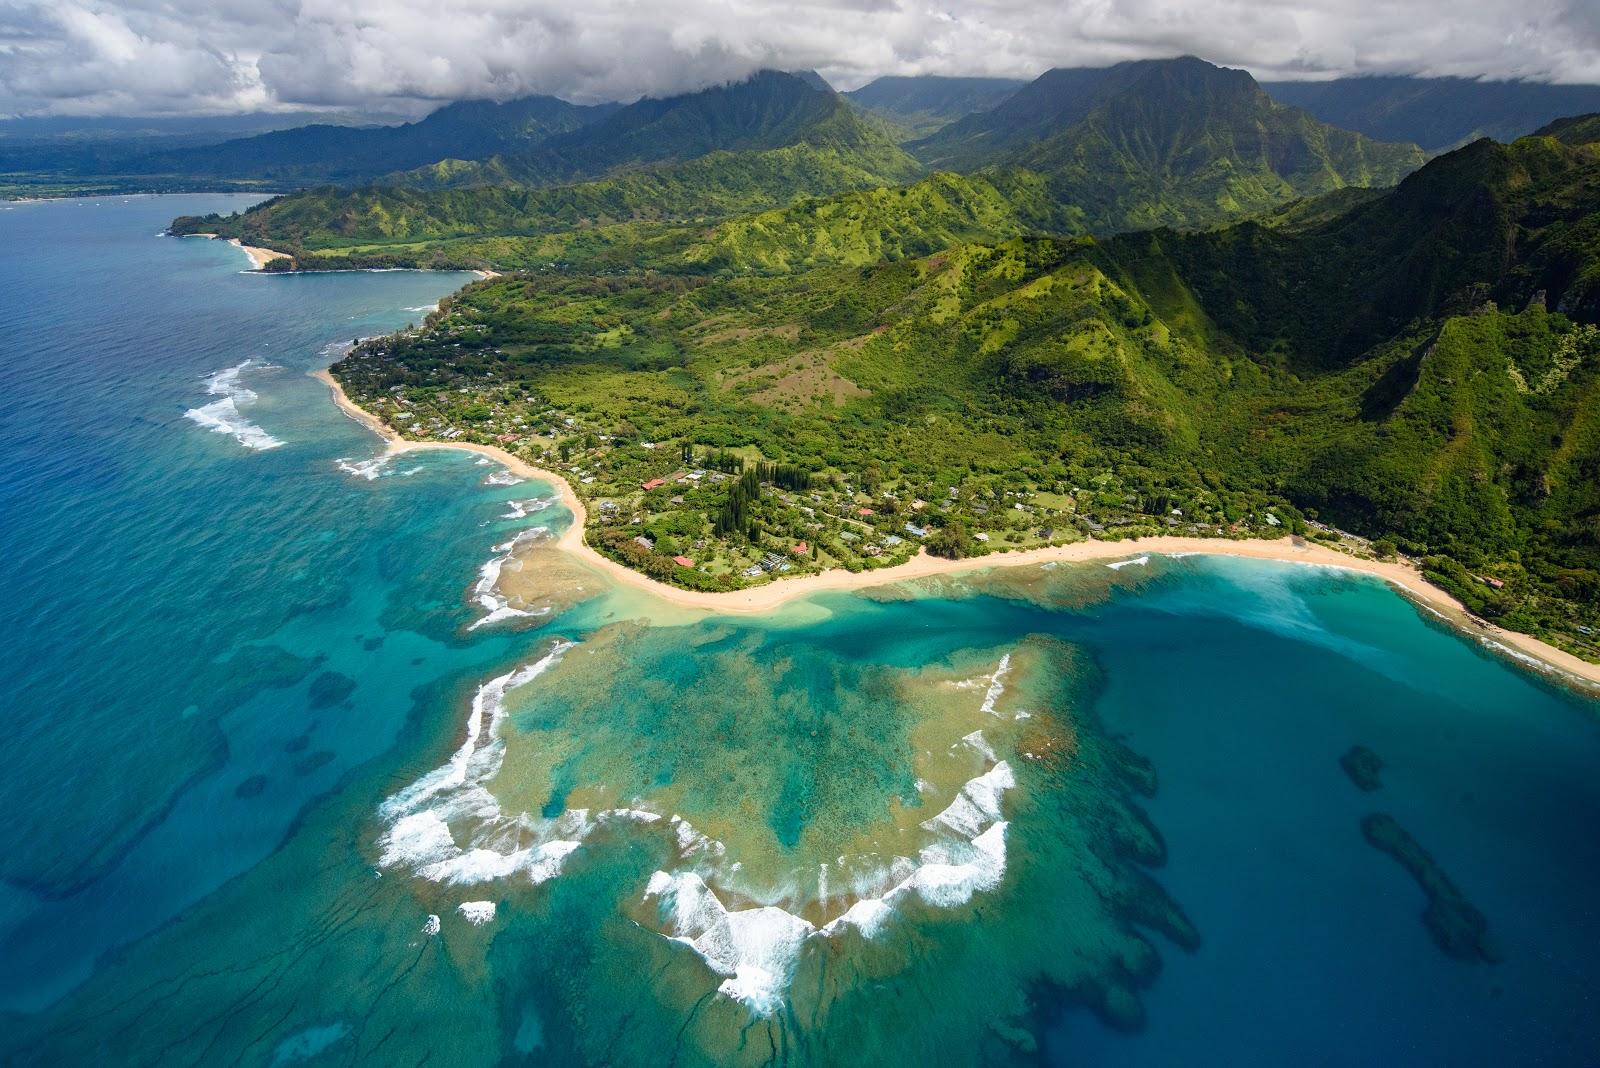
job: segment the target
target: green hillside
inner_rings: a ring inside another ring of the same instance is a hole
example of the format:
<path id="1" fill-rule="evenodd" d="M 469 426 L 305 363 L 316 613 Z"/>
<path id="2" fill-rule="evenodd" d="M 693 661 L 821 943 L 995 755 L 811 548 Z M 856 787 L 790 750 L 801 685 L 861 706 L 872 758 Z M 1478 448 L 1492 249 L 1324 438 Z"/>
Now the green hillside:
<path id="1" fill-rule="evenodd" d="M 176 232 L 220 230 L 233 237 L 299 254 L 343 247 L 433 242 L 454 238 L 542 234 L 633 221 L 701 221 L 786 203 L 800 196 L 824 195 L 899 181 L 916 165 L 890 145 L 849 155 L 837 149 L 798 145 L 764 152 L 718 152 L 686 163 L 627 171 L 613 177 L 556 187 L 490 186 L 425 191 L 406 187 L 378 186 L 351 190 L 327 188 L 279 197 L 236 217 L 178 220 Z"/>
<path id="2" fill-rule="evenodd" d="M 1423 162 L 1416 146 L 1383 143 L 1321 123 L 1305 112 L 1275 104 L 1245 71 L 1227 70 L 1187 56 L 1176 60 L 1125 63 L 1102 70 L 1053 70 L 988 114 L 972 116 L 908 148 L 928 165 L 965 171 L 1001 164 L 1026 168 L 1047 177 L 1054 199 L 1080 210 L 1089 229 L 1104 234 L 1162 226 L 1204 226 L 1262 211 L 1298 198 L 1345 187 L 1391 185 Z"/>
<path id="3" fill-rule="evenodd" d="M 1414 146 L 1382 143 L 1320 123 L 1305 112 L 1273 104 L 1245 72 L 1221 70 L 1195 60 L 1154 65 L 1132 86 L 1098 103 L 1079 124 L 1011 155 L 1009 162 L 1048 176 L 1055 198 L 1081 209 L 1094 232 L 1113 232 L 1154 227 L 1207 225 L 1241 217 L 1301 197 L 1350 186 L 1389 186 L 1422 164 L 1423 156 Z"/>
<path id="4" fill-rule="evenodd" d="M 1171 531 L 1233 536 L 1331 522 L 1425 557 L 1430 573 L 1481 613 L 1594 657 L 1600 585 L 1600 151 L 1544 136 L 1504 146 L 1485 142 L 1438 159 L 1386 195 L 1324 198 L 1273 218 L 1202 233 L 1159 231 L 1101 240 L 998 235 L 1029 230 L 1043 179 L 1023 171 L 969 178 L 938 174 L 906 189 L 868 190 L 699 229 L 635 234 L 627 255 L 666 266 L 697 260 L 702 273 L 661 273 L 618 258 L 605 273 L 528 273 L 472 286 L 442 307 L 422 332 L 368 343 L 335 369 L 355 397 L 416 436 L 498 441 L 583 477 L 600 548 L 671 581 L 723 589 L 807 542 L 810 566 L 871 567 L 902 556 L 924 537 L 939 552 L 962 554 L 1083 537 Z M 638 513 L 657 547 L 692 547 L 698 566 L 688 572 L 604 517 Z M 694 467 L 719 471 L 759 459 L 767 465 L 744 480 L 640 486 Z"/>
<path id="5" fill-rule="evenodd" d="M 823 265 L 862 266 L 880 261 L 921 257 L 956 244 L 1046 233 L 1063 233 L 1081 229 L 1073 213 L 1057 208 L 1041 178 L 1022 170 L 970 176 L 938 173 L 909 186 L 872 188 L 829 198 L 814 198 L 780 209 L 729 220 L 700 237 L 672 259 L 655 261 L 661 266 L 697 265 L 716 270 L 753 270 L 781 272 Z"/>
<path id="6" fill-rule="evenodd" d="M 907 140 L 923 138 L 968 115 L 988 111 L 1001 104 L 1025 85 L 1025 81 L 1002 78 L 924 76 L 883 76 L 843 95 L 856 105 L 890 122 L 903 131 Z"/>
<path id="7" fill-rule="evenodd" d="M 799 75 L 763 70 L 743 81 L 664 99 L 647 98 L 616 110 L 598 122 L 546 139 L 523 154 L 499 156 L 478 166 L 458 167 L 443 179 L 455 186 L 491 183 L 552 184 L 597 177 L 628 168 L 692 160 L 712 153 L 764 151 L 798 145 L 849 153 L 861 151 L 880 153 L 894 142 L 887 132 L 858 114 L 843 98 Z M 426 186 L 442 179 L 435 171 L 395 177 L 390 181 Z"/>

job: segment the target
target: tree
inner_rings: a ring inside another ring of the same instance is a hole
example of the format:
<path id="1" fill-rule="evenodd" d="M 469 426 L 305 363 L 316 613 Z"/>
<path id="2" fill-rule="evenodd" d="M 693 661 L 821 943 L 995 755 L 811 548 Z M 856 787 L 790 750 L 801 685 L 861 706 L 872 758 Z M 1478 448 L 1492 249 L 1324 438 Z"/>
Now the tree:
<path id="1" fill-rule="evenodd" d="M 963 524 L 958 521 L 949 524 L 934 532 L 927 541 L 927 550 L 932 555 L 953 559 L 960 559 L 970 556 L 975 552 L 977 543 L 970 535 Z"/>

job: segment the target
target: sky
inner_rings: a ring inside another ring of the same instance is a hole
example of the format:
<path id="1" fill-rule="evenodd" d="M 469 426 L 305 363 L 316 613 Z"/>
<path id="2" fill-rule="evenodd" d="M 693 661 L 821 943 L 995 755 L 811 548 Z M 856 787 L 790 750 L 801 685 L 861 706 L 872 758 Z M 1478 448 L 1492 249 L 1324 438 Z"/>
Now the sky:
<path id="1" fill-rule="evenodd" d="M 552 94 L 583 103 L 672 94 L 742 77 L 756 69 L 816 69 L 839 89 L 850 89 L 883 74 L 989 75 L 1031 78 L 1054 66 L 1103 66 L 1120 60 L 1194 54 L 1221 65 L 1247 68 L 1261 80 L 1379 73 L 1471 76 L 1600 83 L 1600 0 L 944 0 L 343 0 L 0 0 L 0 115 L 179 115 L 332 108 L 419 114 L 452 99 Z"/>

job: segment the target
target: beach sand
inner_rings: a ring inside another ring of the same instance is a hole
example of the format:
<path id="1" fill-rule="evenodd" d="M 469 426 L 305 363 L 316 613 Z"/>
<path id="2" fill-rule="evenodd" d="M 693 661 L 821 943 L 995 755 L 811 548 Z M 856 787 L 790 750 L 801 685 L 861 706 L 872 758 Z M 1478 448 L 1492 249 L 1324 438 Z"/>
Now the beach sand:
<path id="1" fill-rule="evenodd" d="M 997 553 L 957 561 L 929 555 L 924 551 L 903 564 L 855 573 L 838 570 L 777 580 L 748 589 L 724 592 L 690 591 L 667 585 L 615 562 L 588 546 L 584 539 L 586 508 L 564 476 L 535 466 L 498 447 L 468 443 L 411 441 L 351 401 L 333 376 L 325 370 L 313 374 L 329 386 L 338 408 L 385 440 L 389 453 L 444 449 L 475 452 L 494 459 L 516 474 L 550 484 L 574 518 L 555 543 L 622 585 L 644 591 L 672 605 L 720 614 L 766 614 L 793 600 L 817 593 L 866 589 L 929 576 L 977 572 L 998 567 L 1103 561 L 1146 555 L 1208 554 L 1337 568 L 1377 576 L 1413 601 L 1509 659 L 1576 684 L 1584 692 L 1600 692 L 1600 664 L 1590 663 L 1529 635 L 1503 629 L 1473 616 L 1450 594 L 1426 581 L 1419 569 L 1409 562 L 1372 560 L 1349 555 L 1296 537 L 1243 540 L 1171 536 L 1112 541 L 1087 540 L 1066 545 Z"/>
<path id="2" fill-rule="evenodd" d="M 283 253 L 261 247 L 244 245 L 238 238 L 227 238 L 225 242 L 244 252 L 251 262 L 254 270 L 261 270 L 269 261 L 280 258 L 292 258 Z M 182 236 L 219 240 L 220 236 L 214 233 L 195 233 Z"/>
<path id="3" fill-rule="evenodd" d="M 240 248 L 250 259 L 255 270 L 262 270 L 268 262 L 280 258 L 292 258 L 283 253 L 260 247 L 245 245 L 236 238 L 228 238 L 228 243 Z"/>

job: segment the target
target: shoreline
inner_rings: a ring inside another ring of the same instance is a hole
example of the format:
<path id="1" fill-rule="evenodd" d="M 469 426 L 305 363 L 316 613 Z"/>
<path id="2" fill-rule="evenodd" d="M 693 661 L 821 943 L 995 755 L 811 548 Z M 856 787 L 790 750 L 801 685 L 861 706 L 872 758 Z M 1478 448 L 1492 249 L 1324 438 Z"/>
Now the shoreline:
<path id="1" fill-rule="evenodd" d="M 387 455 L 434 450 L 468 451 L 487 456 L 520 476 L 548 483 L 574 518 L 554 544 L 603 572 L 617 583 L 641 590 L 673 605 L 729 615 L 763 614 L 811 594 L 865 589 L 921 578 L 1048 563 L 1092 563 L 1146 555 L 1214 555 L 1336 568 L 1377 577 L 1408 599 L 1497 654 L 1556 677 L 1578 683 L 1583 693 L 1600 694 L 1600 664 L 1590 663 L 1534 637 L 1478 620 L 1448 593 L 1427 581 L 1411 563 L 1362 559 L 1292 536 L 1271 540 L 1162 536 L 1122 541 L 1085 540 L 1065 545 L 1003 552 L 957 560 L 931 556 L 923 549 L 905 564 L 857 573 L 837 569 L 728 592 L 691 591 L 668 585 L 617 563 L 589 546 L 584 538 L 587 510 L 568 480 L 561 474 L 538 467 L 498 447 L 467 442 L 424 442 L 407 439 L 351 400 L 327 368 L 311 374 L 330 388 L 336 407 L 385 441 Z"/>
<path id="2" fill-rule="evenodd" d="M 222 238 L 216 233 L 195 233 L 177 236 L 222 240 L 243 252 L 251 262 L 253 271 L 262 271 L 267 263 L 279 258 L 293 259 L 286 254 L 262 247 L 245 245 L 237 238 Z"/>
<path id="3" fill-rule="evenodd" d="M 282 253 L 269 249 L 245 245 L 238 238 L 227 238 L 226 242 L 242 250 L 250 260 L 255 271 L 262 271 L 268 263 L 278 258 L 293 259 Z"/>

